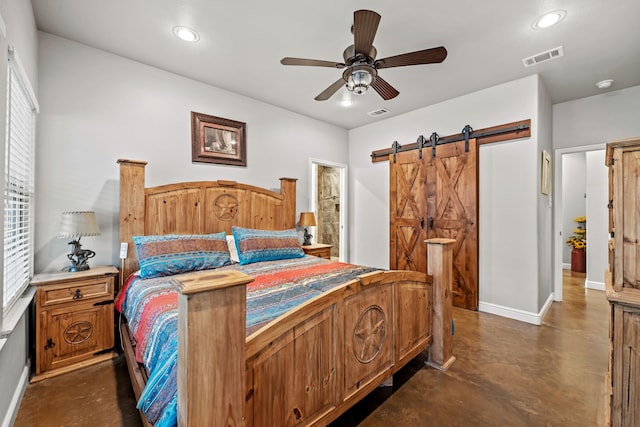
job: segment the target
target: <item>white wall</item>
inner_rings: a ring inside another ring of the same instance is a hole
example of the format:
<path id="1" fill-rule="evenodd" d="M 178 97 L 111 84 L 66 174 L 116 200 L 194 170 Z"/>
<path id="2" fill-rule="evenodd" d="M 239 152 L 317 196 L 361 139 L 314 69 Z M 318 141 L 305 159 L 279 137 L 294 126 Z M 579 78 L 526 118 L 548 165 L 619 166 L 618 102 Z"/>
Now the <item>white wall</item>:
<path id="1" fill-rule="evenodd" d="M 606 142 L 612 140 L 640 136 L 640 86 L 629 88 L 558 104 L 553 105 L 553 145 L 554 149 L 584 146 Z"/>
<path id="2" fill-rule="evenodd" d="M 576 151 L 584 151 L 591 146 L 601 145 L 612 140 L 640 136 L 640 85 L 629 88 L 553 105 L 553 149 L 558 153 Z M 592 260 L 608 260 L 607 245 L 588 242 L 587 256 Z M 597 216 L 593 220 L 588 218 L 588 228 L 608 226 L 608 219 L 603 226 L 594 224 Z M 562 276 L 559 268 L 555 274 L 556 286 L 561 286 Z M 601 266 L 595 266 L 590 270 L 596 275 Z M 556 248 L 563 246 L 565 241 L 558 241 Z M 589 259 L 587 262 L 588 274 L 590 274 Z M 556 235 L 556 239 L 562 239 L 562 237 Z M 594 277 L 594 283 L 599 281 Z"/>
<path id="3" fill-rule="evenodd" d="M 568 240 L 577 224 L 572 220 L 579 216 L 586 215 L 586 179 L 587 173 L 585 152 L 579 152 L 577 153 L 562 154 L 562 236 L 564 241 Z M 568 244 L 563 244 L 562 262 L 565 264 L 571 264 L 571 253 L 572 249 Z"/>
<path id="4" fill-rule="evenodd" d="M 604 273 L 608 266 L 608 240 L 609 236 L 608 229 L 608 169 L 605 164 L 605 149 L 586 152 L 586 191 L 587 195 L 586 204 L 587 226 L 587 270 L 586 287 L 604 290 Z"/>
<path id="5" fill-rule="evenodd" d="M 548 92 L 541 79 L 538 86 L 538 113 L 537 128 L 538 136 L 537 141 L 538 145 L 537 158 L 537 211 L 538 217 L 537 226 L 538 238 L 538 299 L 536 313 L 540 313 L 546 303 L 550 305 L 552 301 L 551 297 L 553 280 L 552 269 L 553 264 L 552 235 L 553 230 L 552 199 L 552 192 L 548 195 L 542 194 L 541 188 L 542 176 L 542 154 L 544 150 L 551 155 L 552 151 L 552 103 Z M 540 321 L 541 316 L 537 316 L 536 322 Z"/>
<path id="6" fill-rule="evenodd" d="M 117 158 L 147 160 L 147 186 L 153 186 L 178 181 L 228 179 L 279 190 L 279 177 L 298 177 L 297 211 L 308 211 L 309 173 L 309 157 L 347 164 L 347 130 L 307 117 L 45 33 L 40 33 L 40 113 L 37 163 L 36 272 L 58 270 L 67 265 L 66 254 L 69 250 L 66 240 L 56 238 L 60 213 L 67 210 L 95 210 L 102 234 L 98 237 L 82 238 L 83 245 L 97 253 L 92 265 L 117 263 L 119 195 Z M 247 168 L 191 163 L 190 111 L 241 121 L 247 123 Z"/>
<path id="7" fill-rule="evenodd" d="M 28 379 L 28 340 L 29 322 L 26 312 L 20 313 L 16 308 L 10 313 L 3 313 L 0 308 L 0 328 L 3 332 L 0 338 L 0 425 L 11 425 L 13 419 L 17 413 L 19 403 Z M 6 132 L 7 65 L 8 45 L 14 47 L 22 63 L 28 79 L 35 93 L 38 94 L 37 34 L 34 16 L 30 0 L 0 0 L 0 16 L 6 27 L 6 39 L 0 35 L 0 63 L 4 64 L 0 69 L 0 133 L 4 145 Z M 0 153 L 0 164 L 4 166 L 4 146 Z M 8 318 L 15 319 L 15 324 L 9 325 Z M 4 267 L 0 264 L 0 278 Z"/>
<path id="8" fill-rule="evenodd" d="M 480 251 L 479 274 L 480 302 L 498 307 L 536 314 L 538 310 L 538 170 L 540 150 L 537 145 L 538 127 L 539 77 L 534 75 L 351 130 L 349 134 L 350 188 L 351 262 L 385 268 L 389 268 L 389 167 L 386 162 L 372 163 L 370 157 L 372 151 L 390 146 L 395 141 L 404 144 L 414 142 L 419 135 L 429 136 L 434 131 L 443 136 L 459 133 L 467 123 L 477 129 L 525 119 L 532 119 L 532 134 L 530 138 L 485 145 L 480 148 L 479 194 L 480 200 L 479 213 Z"/>

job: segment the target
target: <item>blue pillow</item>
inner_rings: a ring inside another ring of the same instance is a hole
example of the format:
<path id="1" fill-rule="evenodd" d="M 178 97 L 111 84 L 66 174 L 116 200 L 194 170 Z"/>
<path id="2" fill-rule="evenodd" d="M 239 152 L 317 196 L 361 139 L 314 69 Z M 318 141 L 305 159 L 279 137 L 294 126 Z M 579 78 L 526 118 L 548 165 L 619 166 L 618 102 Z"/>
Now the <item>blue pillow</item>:
<path id="1" fill-rule="evenodd" d="M 304 257 L 304 252 L 299 242 L 296 229 L 284 230 L 260 230 L 237 227 L 233 226 L 232 231 L 237 249 L 240 265 L 244 265 L 256 262 L 293 258 Z"/>
<path id="2" fill-rule="evenodd" d="M 143 236 L 133 236 L 140 268 L 140 277 L 147 278 L 165 276 L 220 267 L 231 263 L 225 231 L 219 233 L 206 235 L 165 235 Z"/>

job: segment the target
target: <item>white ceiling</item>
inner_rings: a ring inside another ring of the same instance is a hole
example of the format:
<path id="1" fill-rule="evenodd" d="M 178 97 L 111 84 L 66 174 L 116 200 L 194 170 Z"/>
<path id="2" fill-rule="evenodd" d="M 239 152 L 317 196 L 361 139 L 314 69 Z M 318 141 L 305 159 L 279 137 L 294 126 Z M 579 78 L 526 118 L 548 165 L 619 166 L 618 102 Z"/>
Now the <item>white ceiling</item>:
<path id="1" fill-rule="evenodd" d="M 539 72 L 554 104 L 601 93 L 594 83 L 604 79 L 615 79 L 609 91 L 640 85 L 640 0 L 634 0 L 459 0 L 455 1 L 409 0 L 399 1 L 231 0 L 32 0 L 37 26 L 41 30 L 278 106 L 349 129 Z M 327 101 L 315 101 L 314 97 L 339 78 L 343 71 L 331 68 L 282 66 L 279 61 L 286 56 L 343 62 L 342 51 L 354 41 L 350 31 L 354 10 L 369 9 L 378 12 L 382 17 L 374 42 L 379 58 L 444 45 L 449 55 L 443 63 L 380 70 L 380 75 L 401 93 L 394 100 L 384 101 L 372 90 L 365 94 L 352 96 L 353 106 L 343 107 L 340 102 L 348 93 L 344 87 Z M 566 56 L 525 69 L 520 59 L 562 45 Z M 531 24 L 540 14 L 561 8 L 568 13 L 562 22 L 546 30 L 533 30 Z M 200 41 L 187 43 L 176 38 L 171 31 L 175 25 L 189 26 L 200 33 Z M 366 113 L 384 107 L 392 112 L 378 119 Z"/>

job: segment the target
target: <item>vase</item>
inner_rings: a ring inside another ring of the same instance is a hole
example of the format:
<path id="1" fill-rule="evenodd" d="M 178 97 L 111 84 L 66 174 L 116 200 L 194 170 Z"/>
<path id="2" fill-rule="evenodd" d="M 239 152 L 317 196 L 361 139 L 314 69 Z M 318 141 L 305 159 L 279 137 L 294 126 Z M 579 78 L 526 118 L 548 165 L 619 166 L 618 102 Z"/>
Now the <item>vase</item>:
<path id="1" fill-rule="evenodd" d="M 586 249 L 573 249 L 571 253 L 571 271 L 585 273 L 586 271 Z"/>

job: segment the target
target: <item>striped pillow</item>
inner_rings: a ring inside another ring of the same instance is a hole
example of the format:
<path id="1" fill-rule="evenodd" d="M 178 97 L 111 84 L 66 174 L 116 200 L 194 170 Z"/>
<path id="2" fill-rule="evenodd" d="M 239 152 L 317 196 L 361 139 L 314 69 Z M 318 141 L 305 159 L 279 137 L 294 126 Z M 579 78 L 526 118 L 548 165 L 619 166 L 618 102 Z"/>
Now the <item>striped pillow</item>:
<path id="1" fill-rule="evenodd" d="M 216 234 L 202 235 L 168 235 L 134 236 L 133 240 L 135 244 L 140 268 L 140 277 L 148 278 L 173 275 L 193 271 L 205 270 L 223 266 L 231 263 L 226 238 L 226 232 L 221 232 Z"/>
<path id="2" fill-rule="evenodd" d="M 270 230 L 260 230 L 237 227 L 233 226 L 232 231 L 238 252 L 240 264 L 244 265 L 256 262 L 283 259 L 304 257 L 304 252 L 299 243 L 297 232 L 295 229 L 274 231 Z"/>

